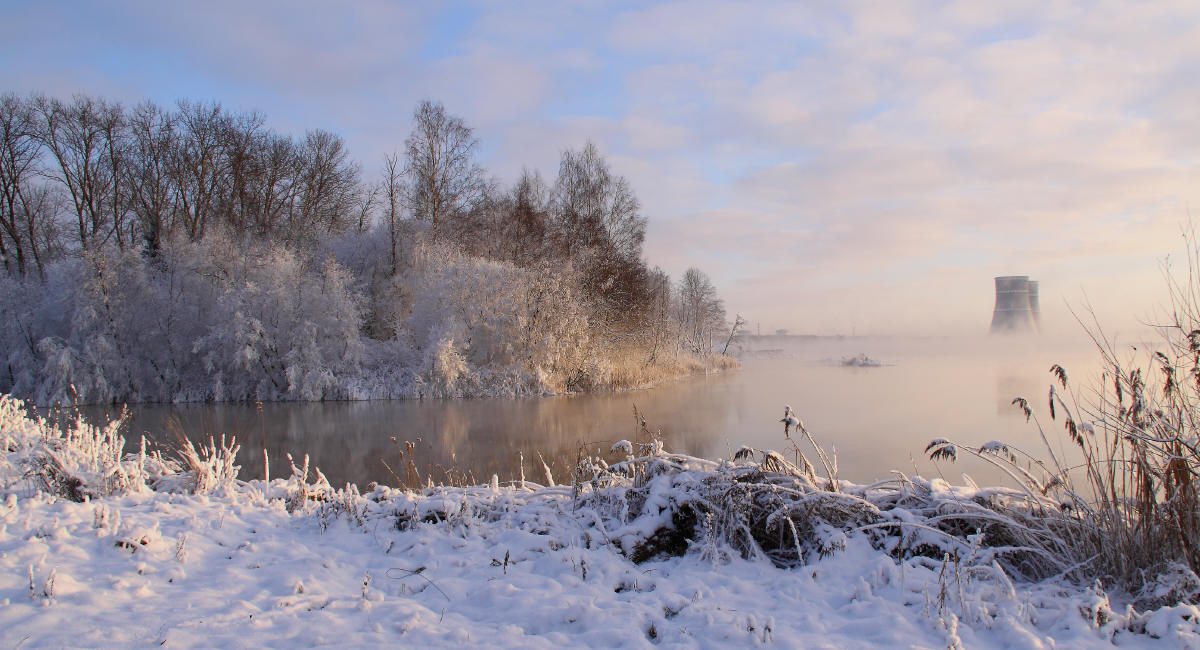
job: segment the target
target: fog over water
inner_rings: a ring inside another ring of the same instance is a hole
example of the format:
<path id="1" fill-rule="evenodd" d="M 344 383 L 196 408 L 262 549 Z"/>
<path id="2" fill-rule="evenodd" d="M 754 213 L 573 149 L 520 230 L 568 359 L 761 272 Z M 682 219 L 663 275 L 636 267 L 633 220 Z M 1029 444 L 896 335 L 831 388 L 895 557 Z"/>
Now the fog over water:
<path id="1" fill-rule="evenodd" d="M 502 481 L 519 477 L 522 454 L 528 479 L 545 482 L 538 455 L 544 456 L 559 481 L 569 480 L 569 468 L 581 453 L 607 456 L 614 441 L 635 438 L 634 407 L 643 413 L 652 432 L 660 430 L 667 449 L 710 458 L 728 458 L 743 445 L 794 455 L 779 420 L 789 404 L 821 445 L 836 454 L 841 478 L 863 483 L 890 477 L 892 471 L 942 477 L 957 485 L 966 471 L 976 482 L 999 483 L 1003 475 L 963 453 L 956 464 L 931 463 L 922 452 L 932 438 L 947 438 L 973 448 L 997 439 L 1046 457 L 1040 433 L 1011 402 L 1016 395 L 1028 398 L 1053 444 L 1060 445 L 1061 422 L 1050 422 L 1045 404 L 1054 362 L 1067 368 L 1073 388 L 1098 385 L 1099 356 L 1084 340 L 1031 337 L 977 338 L 856 338 L 754 337 L 742 344 L 743 369 L 668 383 L 650 390 L 529 399 L 390 401 L 263 404 L 261 418 L 255 404 L 145 405 L 135 407 L 126 434 L 132 447 L 144 431 L 152 439 L 169 443 L 176 419 L 188 436 L 199 441 L 211 434 L 234 434 L 241 444 L 241 478 L 261 478 L 264 437 L 275 478 L 286 473 L 286 452 L 301 458 L 307 452 L 333 483 L 397 483 L 391 471 L 400 472 L 397 441 L 414 441 L 417 466 L 437 483 L 451 473 L 486 482 L 495 473 Z M 861 353 L 884 364 L 878 367 L 846 367 L 840 360 Z M 801 451 L 817 462 L 808 442 L 794 436 Z"/>

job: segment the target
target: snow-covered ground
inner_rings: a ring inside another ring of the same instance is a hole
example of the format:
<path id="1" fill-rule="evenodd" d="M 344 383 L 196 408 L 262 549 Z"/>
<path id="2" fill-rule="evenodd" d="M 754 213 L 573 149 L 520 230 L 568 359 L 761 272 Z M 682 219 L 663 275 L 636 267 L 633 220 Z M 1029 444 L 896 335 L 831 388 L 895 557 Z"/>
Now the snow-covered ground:
<path id="1" fill-rule="evenodd" d="M 1072 647 L 1131 646 L 1200 647 L 1200 611 L 1186 604 L 1137 614 L 1097 590 L 1056 581 L 1033 583 L 1010 579 L 998 562 L 941 561 L 918 555 L 898 563 L 862 534 L 831 535 L 833 553 L 806 553 L 804 565 L 782 569 L 760 552 L 746 558 L 718 540 L 693 543 L 682 556 L 661 555 L 636 564 L 629 558 L 646 546 L 689 488 L 702 489 L 721 473 L 754 472 L 773 461 L 718 464 L 650 451 L 679 472 L 641 477 L 643 502 L 604 509 L 613 487 L 492 485 L 407 492 L 380 487 L 366 493 L 333 489 L 301 471 L 271 482 L 231 480 L 221 452 L 197 452 L 192 469 L 178 473 L 149 454 L 112 462 L 110 430 L 85 428 L 61 436 L 28 419 L 6 398 L 0 400 L 0 440 L 6 449 L 0 468 L 0 634 L 6 646 L 171 647 L 353 646 L 478 647 L 682 646 L 687 647 Z M 70 469 L 80 482 L 57 484 L 61 493 L 88 497 L 83 503 L 50 494 L 45 479 L 61 476 L 54 467 Z"/>

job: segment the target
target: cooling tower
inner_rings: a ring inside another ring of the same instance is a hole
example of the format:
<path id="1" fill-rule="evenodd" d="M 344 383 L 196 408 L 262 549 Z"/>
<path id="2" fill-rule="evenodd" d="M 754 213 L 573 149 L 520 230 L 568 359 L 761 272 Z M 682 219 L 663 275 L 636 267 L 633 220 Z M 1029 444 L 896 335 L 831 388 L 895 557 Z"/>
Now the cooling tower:
<path id="1" fill-rule="evenodd" d="M 1029 304 L 1035 329 L 1040 331 L 1040 315 L 1039 292 L 1039 285 L 1038 281 L 1030 280 L 1028 283 L 1028 288 Z"/>
<path id="2" fill-rule="evenodd" d="M 1035 329 L 1035 307 L 1037 299 L 1037 284 L 1030 282 L 1028 276 L 1002 276 L 995 278 L 996 299 L 991 328 L 992 333 L 1029 331 Z M 1033 296 L 1031 301 L 1031 283 Z"/>

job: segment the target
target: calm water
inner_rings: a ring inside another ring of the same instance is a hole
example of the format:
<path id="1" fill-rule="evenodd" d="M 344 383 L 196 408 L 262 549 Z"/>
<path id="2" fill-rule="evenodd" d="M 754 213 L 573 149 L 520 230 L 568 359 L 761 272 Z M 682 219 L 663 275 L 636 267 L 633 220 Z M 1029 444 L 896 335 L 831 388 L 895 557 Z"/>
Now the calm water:
<path id="1" fill-rule="evenodd" d="M 652 431 L 660 429 L 668 449 L 710 458 L 728 457 L 742 445 L 791 453 L 779 421 L 788 403 L 827 450 L 836 452 L 842 478 L 862 483 L 889 477 L 892 470 L 946 478 L 958 484 L 964 471 L 978 481 L 998 482 L 1000 475 L 975 461 L 933 465 L 922 452 L 929 439 L 943 437 L 976 446 L 997 439 L 1041 452 L 1039 433 L 1010 403 L 1015 395 L 1027 396 L 1044 418 L 1049 365 L 1062 362 L 1076 382 L 1095 372 L 1097 355 L 1079 343 L 1061 344 L 1038 339 L 932 340 L 850 338 L 817 340 L 792 338 L 755 341 L 740 370 L 674 382 L 650 390 L 611 394 L 508 400 L 443 400 L 281 404 L 241 405 L 138 406 L 126 432 L 131 447 L 143 433 L 153 440 L 169 443 L 180 428 L 193 440 L 233 433 L 241 444 L 241 478 L 261 478 L 263 443 L 270 454 L 273 477 L 283 476 L 288 452 L 300 459 L 306 452 L 334 484 L 396 483 L 385 463 L 397 470 L 399 455 L 393 439 L 416 442 L 416 464 L 438 482 L 450 472 L 486 481 L 495 473 L 504 481 L 519 476 L 522 454 L 527 478 L 543 482 L 539 451 L 561 482 L 568 479 L 568 469 L 580 453 L 607 453 L 614 441 L 635 438 L 634 406 L 644 414 Z M 888 365 L 868 368 L 843 367 L 838 360 L 861 352 Z"/>

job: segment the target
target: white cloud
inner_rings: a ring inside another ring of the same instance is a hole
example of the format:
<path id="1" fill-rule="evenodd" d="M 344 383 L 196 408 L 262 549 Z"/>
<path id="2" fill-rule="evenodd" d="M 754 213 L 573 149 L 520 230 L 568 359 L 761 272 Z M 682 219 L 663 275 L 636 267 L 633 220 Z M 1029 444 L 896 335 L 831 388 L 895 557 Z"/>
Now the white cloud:
<path id="1" fill-rule="evenodd" d="M 233 107 L 263 109 L 273 125 L 296 130 L 315 125 L 344 134 L 367 169 L 405 138 L 414 102 L 432 96 L 477 127 L 491 172 L 509 181 L 526 165 L 553 179 L 561 150 L 595 140 L 636 189 L 651 220 L 646 249 L 650 260 L 677 274 L 691 264 L 705 268 L 725 292 L 730 308 L 795 331 L 893 328 L 920 332 L 972 327 L 989 316 L 991 275 L 1018 272 L 1040 275 L 1046 296 L 1088 292 L 1109 313 L 1141 315 L 1158 292 L 1157 260 L 1178 247 L 1178 225 L 1200 201 L 1200 87 L 1200 10 L 1191 2 L 933 2 L 888 0 L 835 6 L 787 3 L 680 2 L 621 11 L 603 3 L 550 3 L 540 6 L 466 5 L 474 20 L 449 38 L 434 33 L 436 9 L 379 2 L 352 5 L 128 4 L 106 11 L 38 5 L 12 11 L 4 26 L 0 83 L 15 90 L 108 92 L 126 100 L 164 93 L 214 97 Z"/>

